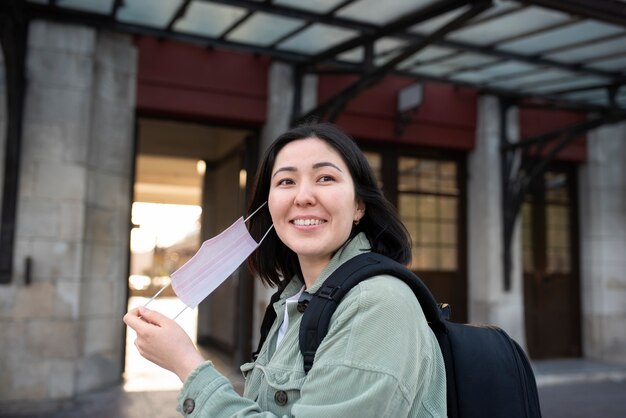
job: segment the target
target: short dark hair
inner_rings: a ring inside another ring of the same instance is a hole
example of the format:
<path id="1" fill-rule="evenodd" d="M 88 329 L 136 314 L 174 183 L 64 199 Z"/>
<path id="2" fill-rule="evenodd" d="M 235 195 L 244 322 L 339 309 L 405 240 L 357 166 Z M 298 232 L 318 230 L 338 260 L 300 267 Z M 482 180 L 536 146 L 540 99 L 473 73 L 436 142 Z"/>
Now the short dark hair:
<path id="1" fill-rule="evenodd" d="M 358 225 L 354 226 L 351 237 L 363 231 L 370 242 L 373 251 L 389 257 L 403 264 L 408 264 L 411 259 L 411 239 L 407 230 L 400 220 L 396 210 L 380 191 L 369 163 L 355 142 L 346 134 L 333 125 L 328 123 L 302 125 L 292 129 L 278 137 L 267 150 L 257 172 L 248 214 L 257 209 L 268 200 L 272 170 L 279 151 L 290 142 L 302 139 L 317 138 L 325 142 L 337 151 L 349 169 L 355 188 L 355 196 L 365 204 L 365 212 Z M 296 274 L 301 274 L 297 255 L 282 242 L 272 229 L 257 250 L 248 258 L 248 266 L 253 275 L 258 275 L 263 282 L 271 286 L 284 286 Z M 251 235 L 258 241 L 273 223 L 266 204 L 250 221 L 249 228 Z"/>

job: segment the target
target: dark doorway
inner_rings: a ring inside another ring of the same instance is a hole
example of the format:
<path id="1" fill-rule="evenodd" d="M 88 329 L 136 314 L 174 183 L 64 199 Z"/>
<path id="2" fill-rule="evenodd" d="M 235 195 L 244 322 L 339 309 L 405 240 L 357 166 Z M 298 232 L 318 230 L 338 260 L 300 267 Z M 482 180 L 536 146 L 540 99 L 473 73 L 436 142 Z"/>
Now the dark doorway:
<path id="1" fill-rule="evenodd" d="M 216 235 L 224 230 L 246 211 L 246 192 L 255 167 L 258 144 L 256 134 L 253 130 L 203 124 L 197 122 L 139 117 L 137 121 L 138 134 L 134 191 L 132 244 L 129 307 L 141 306 L 162 287 L 170 282 L 170 275 L 193 256 L 203 241 Z M 224 367 L 221 371 L 227 374 L 249 356 L 251 343 L 253 283 L 245 268 L 239 269 L 193 310 L 187 310 L 177 321 L 200 347 L 220 356 L 220 362 Z M 171 389 L 180 383 L 160 376 L 170 376 L 157 369 L 147 369 L 142 364 L 136 349 L 127 350 L 136 357 L 126 359 L 126 374 L 132 388 L 136 390 L 150 388 L 162 390 Z M 172 318 L 185 307 L 169 286 L 152 304 L 154 308 Z"/>
<path id="2" fill-rule="evenodd" d="M 578 264 L 578 242 L 575 168 L 565 166 L 551 169 L 531 185 L 531 190 L 522 211 L 524 296 L 526 332 L 529 355 L 533 358 L 577 357 L 582 355 L 581 347 L 580 298 Z"/>

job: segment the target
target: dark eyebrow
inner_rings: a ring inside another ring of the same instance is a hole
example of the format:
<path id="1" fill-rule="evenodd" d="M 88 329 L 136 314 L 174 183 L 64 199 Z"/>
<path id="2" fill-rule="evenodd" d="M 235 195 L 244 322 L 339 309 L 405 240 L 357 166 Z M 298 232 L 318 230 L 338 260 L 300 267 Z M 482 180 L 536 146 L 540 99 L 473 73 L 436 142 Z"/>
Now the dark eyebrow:
<path id="1" fill-rule="evenodd" d="M 342 170 L 336 165 L 330 162 L 318 162 L 320 163 L 316 163 L 311 167 L 314 169 L 318 169 L 324 167 L 329 167 L 327 166 L 333 167 L 340 172 L 342 172 Z M 298 170 L 294 167 L 290 166 L 286 166 L 280 168 L 276 170 L 272 176 L 273 177 L 275 177 L 279 172 L 286 171 L 291 172 L 295 172 Z"/>
<path id="2" fill-rule="evenodd" d="M 339 167 L 334 164 L 330 162 L 320 162 L 313 165 L 313 169 L 316 169 L 324 167 L 329 167 L 327 166 L 333 167 L 340 172 L 342 172 L 342 171 Z"/>
<path id="3" fill-rule="evenodd" d="M 294 172 L 298 170 L 294 167 L 288 166 L 285 167 L 282 167 L 276 170 L 272 176 L 272 178 L 276 176 L 279 172 L 284 171 Z"/>

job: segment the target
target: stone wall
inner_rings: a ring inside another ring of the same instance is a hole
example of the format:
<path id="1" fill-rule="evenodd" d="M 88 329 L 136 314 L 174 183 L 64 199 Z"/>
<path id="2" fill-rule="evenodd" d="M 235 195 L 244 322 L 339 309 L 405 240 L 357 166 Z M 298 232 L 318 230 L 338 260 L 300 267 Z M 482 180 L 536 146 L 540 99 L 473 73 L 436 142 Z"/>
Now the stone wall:
<path id="1" fill-rule="evenodd" d="M 91 28 L 40 21 L 30 23 L 27 56 L 26 90 L 13 279 L 11 284 L 0 287 L 0 401 L 68 399 L 95 389 L 111 386 L 121 382 L 124 326 L 121 319 L 126 307 L 127 269 L 133 157 L 136 65 L 136 53 L 130 37 L 98 31 Z M 25 285 L 24 264 L 27 258 L 32 259 L 32 284 Z"/>
<path id="2" fill-rule="evenodd" d="M 588 357 L 622 362 L 626 363 L 626 183 L 626 123 L 596 129 L 588 135 L 588 161 L 580 170 L 580 180 L 581 282 L 584 354 Z"/>
<path id="3" fill-rule="evenodd" d="M 479 100 L 476 145 L 468 160 L 468 269 L 468 311 L 469 321 L 473 323 L 494 324 L 500 326 L 524 348 L 525 343 L 523 292 L 521 272 L 521 258 L 519 222 L 515 229 L 512 251 L 512 290 L 504 291 L 503 269 L 502 182 L 500 168 L 500 112 L 497 98 L 492 96 L 482 96 Z M 517 140 L 519 135 L 518 110 L 512 109 L 508 115 L 509 140 Z"/>

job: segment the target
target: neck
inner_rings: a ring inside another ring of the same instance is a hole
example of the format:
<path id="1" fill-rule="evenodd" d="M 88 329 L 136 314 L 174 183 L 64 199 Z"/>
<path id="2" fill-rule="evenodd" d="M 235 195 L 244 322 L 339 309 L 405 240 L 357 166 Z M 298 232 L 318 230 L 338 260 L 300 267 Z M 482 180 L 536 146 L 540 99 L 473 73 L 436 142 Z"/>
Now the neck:
<path id="1" fill-rule="evenodd" d="M 305 284 L 307 289 L 312 287 L 315 282 L 321 273 L 328 264 L 331 259 L 325 258 L 313 258 L 309 257 L 299 256 L 299 260 L 300 266 Z"/>

